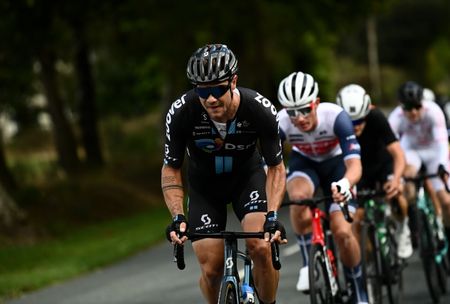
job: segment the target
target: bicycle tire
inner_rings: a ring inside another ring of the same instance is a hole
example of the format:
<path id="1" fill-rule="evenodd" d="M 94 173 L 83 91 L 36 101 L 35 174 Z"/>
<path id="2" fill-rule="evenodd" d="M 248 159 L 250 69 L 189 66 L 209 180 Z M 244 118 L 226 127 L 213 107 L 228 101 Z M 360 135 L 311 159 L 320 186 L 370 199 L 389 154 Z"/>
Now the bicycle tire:
<path id="1" fill-rule="evenodd" d="M 223 304 L 238 304 L 240 303 L 238 291 L 237 292 L 235 284 L 229 281 L 227 281 L 222 285 L 219 296 L 219 300 L 218 303 Z"/>
<path id="2" fill-rule="evenodd" d="M 447 288 L 447 280 L 448 266 L 448 262 L 446 258 L 447 257 L 444 257 L 439 265 L 440 267 L 436 268 L 438 269 L 438 280 L 440 289 L 442 294 L 447 294 L 448 289 Z"/>
<path id="3" fill-rule="evenodd" d="M 361 231 L 361 247 L 362 267 L 367 293 L 368 293 L 369 303 L 378 304 L 382 303 L 383 298 L 382 295 L 382 279 L 380 271 L 381 267 L 379 258 L 377 253 L 379 249 L 377 249 L 375 244 L 374 237 L 375 237 L 373 228 L 366 224 L 363 224 Z"/>
<path id="4" fill-rule="evenodd" d="M 311 304 L 331 303 L 335 303 L 331 290 L 331 286 L 329 278 L 326 264 L 325 260 L 329 257 L 324 255 L 323 249 L 320 245 L 316 244 L 311 247 L 309 265 L 309 273 L 310 291 L 309 289 Z"/>
<path id="5" fill-rule="evenodd" d="M 435 260 L 434 255 L 435 250 L 431 228 L 428 223 L 426 214 L 421 210 L 419 211 L 420 243 L 420 254 L 425 275 L 428 289 L 430 295 L 434 303 L 439 303 L 441 294 L 441 289 L 439 285 L 438 270 L 438 266 Z"/>
<path id="6" fill-rule="evenodd" d="M 388 300 L 390 304 L 396 304 L 401 303 L 401 299 L 403 294 L 403 261 L 398 257 L 397 248 L 398 250 L 397 243 L 395 237 L 396 224 L 393 220 L 388 218 L 386 221 L 387 235 L 387 239 L 389 250 L 389 254 L 383 261 L 383 272 L 385 275 L 387 280 L 386 284 L 387 290 Z"/>

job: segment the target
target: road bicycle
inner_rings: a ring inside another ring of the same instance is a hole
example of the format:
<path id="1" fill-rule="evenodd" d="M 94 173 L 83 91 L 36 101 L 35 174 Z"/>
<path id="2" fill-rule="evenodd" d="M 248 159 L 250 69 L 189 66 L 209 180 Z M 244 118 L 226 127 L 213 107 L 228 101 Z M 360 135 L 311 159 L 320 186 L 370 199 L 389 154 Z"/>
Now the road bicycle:
<path id="1" fill-rule="evenodd" d="M 367 292 L 368 292 L 369 303 L 376 304 L 382 303 L 383 299 L 383 286 L 386 288 L 388 300 L 390 304 L 400 303 L 403 290 L 403 271 L 406 265 L 405 261 L 397 256 L 397 244 L 395 236 L 396 227 L 396 223 L 391 216 L 386 215 L 386 202 L 381 198 L 385 196 L 384 191 L 370 190 L 364 190 L 357 193 L 357 199 L 364 208 L 364 217 L 361 223 L 360 241 L 361 245 L 362 263 L 363 273 L 366 283 Z"/>
<path id="2" fill-rule="evenodd" d="M 203 238 L 211 238 L 224 239 L 224 274 L 221 283 L 218 301 L 219 304 L 231 304 L 256 303 L 257 293 L 253 280 L 251 268 L 252 268 L 252 261 L 246 248 L 245 252 L 238 249 L 238 239 L 256 238 L 260 239 L 264 239 L 264 232 L 243 232 L 223 231 L 215 233 L 189 233 L 188 238 L 192 240 Z M 180 270 L 185 269 L 184 254 L 184 245 L 174 244 L 174 260 Z M 274 242 L 271 245 L 272 264 L 275 270 L 279 270 L 281 266 L 279 255 L 279 244 Z M 244 276 L 240 278 L 238 270 L 238 259 L 243 261 L 244 268 Z"/>
<path id="3" fill-rule="evenodd" d="M 340 279 L 342 275 L 339 265 L 338 253 L 330 232 L 328 226 L 328 215 L 317 206 L 323 203 L 332 202 L 332 196 L 324 196 L 287 202 L 281 206 L 296 205 L 301 205 L 310 207 L 312 218 L 312 234 L 311 247 L 309 255 L 309 277 L 310 287 L 309 291 L 311 304 L 324 303 L 350 303 L 352 296 L 351 288 L 347 281 Z M 345 218 L 348 222 L 352 222 L 348 209 L 347 203 L 339 203 Z"/>
<path id="4" fill-rule="evenodd" d="M 424 185 L 426 179 L 436 177 L 440 177 L 443 181 L 447 172 L 440 168 L 439 172 L 435 174 L 426 174 L 423 167 L 418 176 L 411 178 L 404 178 L 408 182 L 414 182 L 416 191 L 416 208 L 413 215 L 419 237 L 418 241 L 420 256 L 425 274 L 428 289 L 431 297 L 434 303 L 439 303 L 441 295 L 447 292 L 447 273 L 449 269 L 448 261 L 446 257 L 448 249 L 448 242 L 444 234 L 441 240 L 438 236 L 439 227 L 436 218 L 435 208 L 432 201 L 427 192 Z M 449 192 L 446 182 L 444 182 L 447 192 Z"/>

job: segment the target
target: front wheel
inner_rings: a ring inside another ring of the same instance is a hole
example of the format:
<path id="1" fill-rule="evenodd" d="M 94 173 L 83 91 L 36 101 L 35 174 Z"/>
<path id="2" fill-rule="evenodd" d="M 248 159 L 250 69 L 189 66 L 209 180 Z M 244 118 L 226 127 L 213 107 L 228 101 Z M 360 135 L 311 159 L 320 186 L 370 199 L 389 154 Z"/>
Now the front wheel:
<path id="1" fill-rule="evenodd" d="M 387 245 L 389 249 L 388 254 L 383 260 L 383 273 L 385 274 L 387 291 L 388 295 L 388 299 L 390 304 L 396 304 L 401 303 L 401 300 L 403 292 L 403 274 L 404 262 L 398 256 L 397 251 L 397 243 L 395 237 L 396 223 L 392 220 L 388 218 L 386 222 L 387 232 Z"/>
<path id="2" fill-rule="evenodd" d="M 334 303 L 329 276 L 327 268 L 326 260 L 328 257 L 320 245 L 313 245 L 311 248 L 309 264 L 309 274 L 310 294 L 311 304 L 326 303 Z"/>
<path id="3" fill-rule="evenodd" d="M 441 289 L 439 285 L 439 266 L 435 260 L 435 245 L 433 241 L 433 235 L 430 227 L 428 223 L 426 214 L 421 210 L 419 214 L 420 234 L 420 253 L 427 284 L 430 295 L 434 303 L 439 303 L 441 294 Z"/>
<path id="4" fill-rule="evenodd" d="M 219 295 L 219 299 L 218 303 L 221 304 L 239 304 L 239 297 L 238 292 L 236 289 L 236 285 L 229 281 L 224 283 L 225 284 L 221 286 L 220 294 Z"/>
<path id="5" fill-rule="evenodd" d="M 448 257 L 444 256 L 439 265 L 441 266 L 438 269 L 438 277 L 439 285 L 443 294 L 446 294 L 448 289 L 447 288 L 447 281 L 448 267 L 449 267 L 447 258 Z"/>
<path id="6" fill-rule="evenodd" d="M 373 238 L 377 237 L 374 234 L 373 228 L 366 224 L 362 226 L 361 233 L 361 242 L 362 264 L 362 268 L 369 300 L 369 303 L 378 304 L 382 303 L 382 280 L 380 270 L 381 270 L 380 261 L 378 255 L 378 249 Z"/>

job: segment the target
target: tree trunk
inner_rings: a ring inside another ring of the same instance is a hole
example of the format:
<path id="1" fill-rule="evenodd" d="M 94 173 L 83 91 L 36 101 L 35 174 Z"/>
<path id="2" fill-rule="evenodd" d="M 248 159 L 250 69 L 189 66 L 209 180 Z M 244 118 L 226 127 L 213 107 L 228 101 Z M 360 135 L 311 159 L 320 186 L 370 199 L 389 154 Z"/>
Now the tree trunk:
<path id="1" fill-rule="evenodd" d="M 381 80 L 379 63 L 378 52 L 378 47 L 376 25 L 376 19 L 373 15 L 368 17 L 367 22 L 367 32 L 368 50 L 369 72 L 370 79 L 372 90 L 373 100 L 380 100 L 382 96 L 381 95 Z"/>
<path id="2" fill-rule="evenodd" d="M 74 135 L 64 111 L 63 103 L 58 91 L 55 66 L 55 57 L 52 50 L 42 48 L 39 53 L 39 59 L 41 66 L 41 70 L 42 80 L 47 99 L 49 112 L 53 123 L 52 129 L 54 134 L 55 143 L 58 155 L 58 161 L 62 168 L 69 174 L 74 173 L 78 170 L 80 162 L 77 153 L 77 147 Z"/>
<path id="3" fill-rule="evenodd" d="M 100 146 L 98 133 L 97 120 L 98 120 L 97 109 L 95 105 L 95 92 L 91 66 L 89 59 L 89 49 L 86 40 L 84 26 L 80 21 L 72 24 L 76 42 L 76 69 L 79 85 L 80 94 L 79 95 L 79 113 L 80 121 L 79 121 L 82 137 L 83 144 L 86 154 L 86 160 L 89 165 L 94 166 L 101 166 L 103 163 L 103 159 Z"/>
<path id="4" fill-rule="evenodd" d="M 16 181 L 7 165 L 5 153 L 4 149 L 3 140 L 4 139 L 0 138 L 0 184 L 4 185 L 7 191 L 13 191 L 17 189 L 17 185 Z M 0 128 L 0 134 L 2 134 L 1 130 Z"/>
<path id="5" fill-rule="evenodd" d="M 25 218 L 25 213 L 17 207 L 15 202 L 8 193 L 4 187 L 0 183 L 0 231 L 9 231 L 17 225 L 21 221 Z"/>

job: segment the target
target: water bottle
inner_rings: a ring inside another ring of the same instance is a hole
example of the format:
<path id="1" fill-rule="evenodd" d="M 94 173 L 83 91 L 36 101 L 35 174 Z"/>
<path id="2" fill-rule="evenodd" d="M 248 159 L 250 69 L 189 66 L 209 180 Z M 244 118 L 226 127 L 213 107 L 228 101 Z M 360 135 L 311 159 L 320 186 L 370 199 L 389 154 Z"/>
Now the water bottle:
<path id="1" fill-rule="evenodd" d="M 249 285 L 244 283 L 241 287 L 243 303 L 245 304 L 250 303 L 255 303 L 254 292 L 253 288 Z"/>
<path id="2" fill-rule="evenodd" d="M 384 224 L 385 223 L 381 223 L 377 224 L 377 236 L 379 240 L 382 254 L 384 255 L 382 256 L 388 256 L 389 252 L 389 247 L 387 243 L 387 230 Z"/>
<path id="3" fill-rule="evenodd" d="M 438 249 L 440 250 L 444 249 L 446 245 L 446 241 L 445 230 L 443 223 L 442 216 L 438 215 L 435 220 L 436 222 L 436 231 L 438 243 Z"/>

